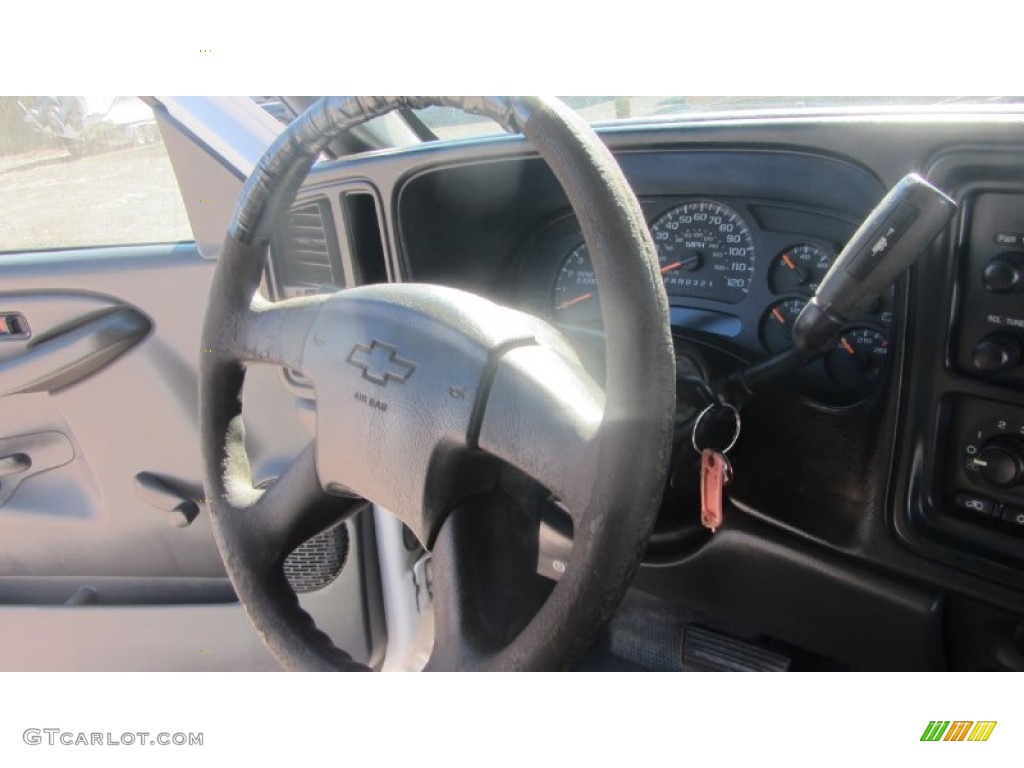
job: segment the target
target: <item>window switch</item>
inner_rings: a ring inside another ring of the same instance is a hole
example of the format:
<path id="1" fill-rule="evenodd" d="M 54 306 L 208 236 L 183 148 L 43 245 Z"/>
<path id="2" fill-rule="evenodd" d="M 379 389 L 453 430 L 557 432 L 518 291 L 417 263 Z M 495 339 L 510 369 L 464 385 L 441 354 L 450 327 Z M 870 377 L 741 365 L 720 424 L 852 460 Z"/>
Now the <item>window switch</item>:
<path id="1" fill-rule="evenodd" d="M 1007 505 L 1002 506 L 1001 518 L 1003 523 L 1019 534 L 1024 533 L 1024 508 Z"/>

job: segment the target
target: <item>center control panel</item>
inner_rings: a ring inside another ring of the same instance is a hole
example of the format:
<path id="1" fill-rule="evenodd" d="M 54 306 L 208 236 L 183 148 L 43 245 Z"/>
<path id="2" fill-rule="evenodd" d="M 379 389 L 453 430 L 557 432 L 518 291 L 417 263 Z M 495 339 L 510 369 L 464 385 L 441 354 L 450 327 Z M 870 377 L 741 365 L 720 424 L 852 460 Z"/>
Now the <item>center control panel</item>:
<path id="1" fill-rule="evenodd" d="M 938 239 L 910 275 L 903 364 L 900 370 L 901 413 L 896 424 L 896 463 L 890 486 L 893 529 L 899 541 L 916 554 L 980 581 L 1006 586 L 1024 602 L 1024 142 L 997 150 L 957 147 L 938 155 L 924 173 L 927 179 L 958 201 L 959 211 L 945 238 Z"/>
<path id="2" fill-rule="evenodd" d="M 997 533 L 1007 542 L 1024 549 L 1024 194 L 1013 191 L 983 191 L 966 200 L 958 257 L 959 287 L 947 360 L 953 378 L 964 383 L 944 395 L 941 402 L 942 444 L 939 455 L 942 467 L 935 477 L 944 510 L 954 518 L 969 523 L 978 543 Z M 965 544 L 974 536 L 960 534 L 956 537 Z"/>

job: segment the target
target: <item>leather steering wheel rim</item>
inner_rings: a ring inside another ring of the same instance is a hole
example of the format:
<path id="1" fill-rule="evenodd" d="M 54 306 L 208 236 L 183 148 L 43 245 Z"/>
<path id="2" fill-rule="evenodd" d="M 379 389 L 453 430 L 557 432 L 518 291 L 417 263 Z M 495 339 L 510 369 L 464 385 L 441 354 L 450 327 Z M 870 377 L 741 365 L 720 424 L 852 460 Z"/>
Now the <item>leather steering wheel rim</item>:
<path id="1" fill-rule="evenodd" d="M 214 275 L 203 329 L 200 368 L 200 426 L 205 481 L 215 538 L 237 596 L 260 636 L 286 668 L 302 670 L 365 670 L 317 628 L 286 583 L 281 566 L 291 547 L 349 514 L 358 502 L 330 493 L 347 483 L 344 462 L 337 461 L 332 429 L 357 429 L 348 423 L 372 424 L 365 438 L 382 451 L 397 451 L 398 437 L 381 415 L 346 409 L 342 427 L 329 414 L 331 402 L 351 409 L 352 391 L 336 379 L 357 374 L 344 364 L 359 348 L 390 350 L 392 364 L 402 349 L 422 349 L 422 332 L 451 344 L 453 360 L 444 370 L 479 364 L 472 388 L 473 404 L 447 403 L 464 445 L 448 433 L 423 449 L 422 463 L 383 462 L 396 482 L 385 486 L 364 469 L 354 490 L 374 502 L 390 501 L 426 545 L 444 549 L 449 500 L 434 490 L 442 471 L 483 453 L 515 465 L 573 502 L 574 548 L 568 567 L 540 610 L 508 645 L 490 653 L 475 653 L 459 639 L 437 646 L 429 668 L 502 670 L 563 668 L 581 655 L 617 606 L 637 568 L 660 505 L 670 453 L 675 397 L 674 363 L 666 297 L 655 250 L 640 206 L 614 159 L 589 126 L 559 101 L 541 98 L 463 97 L 326 97 L 293 122 L 271 146 L 243 187 Z M 607 376 L 603 394 L 585 373 L 565 339 L 545 322 L 450 289 L 400 284 L 351 289 L 333 295 L 269 303 L 258 295 L 270 239 L 323 147 L 342 132 L 393 109 L 452 106 L 492 118 L 509 132 L 522 132 L 558 178 L 579 221 L 597 275 L 606 337 Z M 244 445 L 241 398 L 246 365 L 256 362 L 319 371 L 317 438 L 268 490 L 254 489 Z M 429 363 L 420 357 L 404 369 L 410 383 L 377 390 L 400 399 L 390 410 L 402 419 L 405 393 L 415 382 L 417 399 L 435 390 Z M 365 335 L 334 340 L 332 335 L 352 326 Z M 449 602 L 456 614 L 461 600 L 457 585 Z M 416 465 L 432 474 L 411 478 Z M 387 374 L 373 385 L 389 385 Z"/>

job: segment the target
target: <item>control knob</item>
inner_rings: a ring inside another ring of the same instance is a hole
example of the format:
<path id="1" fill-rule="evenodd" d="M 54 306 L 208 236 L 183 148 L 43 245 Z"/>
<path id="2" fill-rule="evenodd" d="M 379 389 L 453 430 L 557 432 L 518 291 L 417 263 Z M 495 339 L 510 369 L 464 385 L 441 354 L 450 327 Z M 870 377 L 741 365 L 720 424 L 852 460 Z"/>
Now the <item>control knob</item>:
<path id="1" fill-rule="evenodd" d="M 1021 346 L 1016 337 L 1008 333 L 998 332 L 987 336 L 978 341 L 973 349 L 972 362 L 977 370 L 985 372 L 993 372 L 1011 369 L 1021 361 Z"/>
<path id="2" fill-rule="evenodd" d="M 988 262 L 983 271 L 982 280 L 987 290 L 1001 294 L 1018 293 L 1024 291 L 1024 253 L 1010 252 L 994 257 Z"/>
<path id="3" fill-rule="evenodd" d="M 1019 484 L 1024 478 L 1024 442 L 1011 437 L 997 436 L 986 442 L 978 452 L 974 459 L 974 463 L 983 479 L 990 484 L 1002 488 L 1007 488 Z"/>

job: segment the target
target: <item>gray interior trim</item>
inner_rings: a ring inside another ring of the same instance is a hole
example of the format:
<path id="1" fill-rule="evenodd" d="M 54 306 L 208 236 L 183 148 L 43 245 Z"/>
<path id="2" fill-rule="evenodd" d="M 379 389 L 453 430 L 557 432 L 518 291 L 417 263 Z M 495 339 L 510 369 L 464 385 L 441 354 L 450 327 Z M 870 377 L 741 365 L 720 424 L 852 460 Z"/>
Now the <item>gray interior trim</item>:
<path id="1" fill-rule="evenodd" d="M 382 671 L 419 671 L 427 664 L 433 644 L 433 613 L 431 604 L 418 603 L 416 574 L 414 570 L 416 559 L 404 545 L 401 524 L 395 516 L 376 504 L 373 509 L 385 616 L 387 627 L 387 642 Z M 429 589 L 420 584 L 420 591 L 429 594 Z"/>
<path id="2" fill-rule="evenodd" d="M 238 602 L 211 603 L 204 600 L 223 596 L 223 580 L 207 580 L 207 586 L 216 592 L 188 605 L 159 604 L 108 605 L 102 602 L 103 596 L 134 595 L 161 591 L 157 580 L 141 583 L 132 589 L 122 580 L 80 580 L 86 586 L 92 585 L 98 601 L 70 601 L 64 604 L 6 604 L 0 605 L 0 671 L 280 671 L 281 667 L 265 648 Z M 324 588 L 298 596 L 300 604 L 335 641 L 343 644 L 358 662 L 373 665 L 379 663 L 383 638 L 369 631 L 365 621 L 355 620 L 351 607 L 363 603 L 363 554 L 356 546 L 340 576 Z M 0 596 L 32 595 L 34 600 L 70 592 L 70 579 L 34 580 L 34 586 L 22 578 L 20 586 L 10 580 L 0 582 Z M 169 585 L 172 590 L 207 592 L 200 581 Z"/>
<path id="3" fill-rule="evenodd" d="M 157 100 L 165 107 L 170 117 L 179 123 L 201 140 L 225 162 L 245 177 L 251 173 L 259 159 L 280 131 L 282 125 L 247 97 L 157 96 Z"/>

